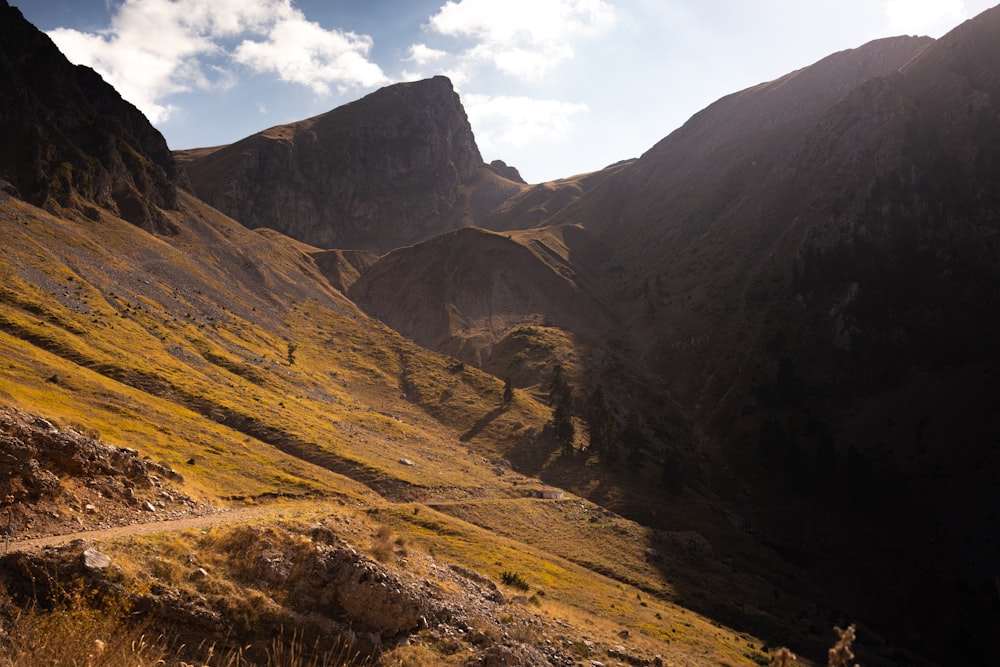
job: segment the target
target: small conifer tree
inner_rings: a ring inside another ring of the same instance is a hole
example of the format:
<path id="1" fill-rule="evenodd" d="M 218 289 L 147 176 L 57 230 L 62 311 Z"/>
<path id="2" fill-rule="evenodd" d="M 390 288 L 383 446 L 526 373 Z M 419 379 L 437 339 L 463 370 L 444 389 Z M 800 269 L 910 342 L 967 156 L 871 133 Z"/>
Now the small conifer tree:
<path id="1" fill-rule="evenodd" d="M 556 439 L 565 454 L 570 454 L 574 452 L 575 428 L 572 419 L 573 393 L 571 388 L 567 386 L 563 391 L 560 399 L 555 408 L 552 423 Z"/>
<path id="2" fill-rule="evenodd" d="M 587 418 L 590 441 L 589 447 L 595 451 L 601 459 L 608 463 L 618 462 L 607 459 L 618 459 L 618 427 L 616 418 L 605 393 L 602 387 L 598 386 L 590 396 L 588 400 L 587 411 Z"/>
<path id="3" fill-rule="evenodd" d="M 629 413 L 622 431 L 621 438 L 627 452 L 628 460 L 629 465 L 635 469 L 642 465 L 644 457 L 644 451 L 648 444 L 648 440 L 645 430 L 642 418 L 634 408 Z"/>

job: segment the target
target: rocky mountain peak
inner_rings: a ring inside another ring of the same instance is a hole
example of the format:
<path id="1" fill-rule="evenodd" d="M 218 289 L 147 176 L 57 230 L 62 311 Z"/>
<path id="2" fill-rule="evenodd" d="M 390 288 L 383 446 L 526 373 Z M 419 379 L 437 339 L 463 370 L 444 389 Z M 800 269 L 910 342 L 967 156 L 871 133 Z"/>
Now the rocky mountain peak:
<path id="1" fill-rule="evenodd" d="M 463 225 L 463 189 L 485 167 L 460 100 L 446 77 L 439 76 L 424 80 L 393 85 L 314 118 L 266 130 L 231 145 L 211 150 L 179 152 L 197 196 L 250 227 L 270 227 L 312 245 L 383 252 Z"/>
<path id="2" fill-rule="evenodd" d="M 488 166 L 493 172 L 507 179 L 517 183 L 526 184 L 518 169 L 515 167 L 507 164 L 502 160 L 493 160 Z"/>
<path id="3" fill-rule="evenodd" d="M 4 2 L 0 7 L 0 106 L 5 112 L 0 117 L 0 178 L 8 183 L 7 189 L 31 203 L 51 209 L 79 210 L 92 217 L 98 216 L 95 205 L 145 228 L 168 232 L 169 225 L 158 208 L 177 208 L 176 165 L 163 137 L 134 106 L 124 99 L 91 68 L 72 65 L 46 35 L 25 20 L 20 11 Z"/>

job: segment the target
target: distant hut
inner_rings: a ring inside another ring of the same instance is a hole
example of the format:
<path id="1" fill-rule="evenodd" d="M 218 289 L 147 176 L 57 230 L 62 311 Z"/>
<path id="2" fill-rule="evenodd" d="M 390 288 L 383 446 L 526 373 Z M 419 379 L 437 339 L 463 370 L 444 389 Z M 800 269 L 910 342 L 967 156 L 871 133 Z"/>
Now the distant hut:
<path id="1" fill-rule="evenodd" d="M 553 489 L 536 489 L 534 492 L 534 497 L 542 499 L 561 499 L 565 496 L 563 490 Z"/>

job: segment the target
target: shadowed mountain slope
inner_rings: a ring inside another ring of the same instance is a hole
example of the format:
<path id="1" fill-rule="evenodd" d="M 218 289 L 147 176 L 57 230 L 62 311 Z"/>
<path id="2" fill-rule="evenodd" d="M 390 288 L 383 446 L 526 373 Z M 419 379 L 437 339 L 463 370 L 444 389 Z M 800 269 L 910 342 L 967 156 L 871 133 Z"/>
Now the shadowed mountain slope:
<path id="1" fill-rule="evenodd" d="M 689 445 L 698 455 L 685 470 L 686 483 L 713 488 L 761 539 L 805 570 L 836 604 L 853 610 L 901 640 L 940 657 L 957 644 L 978 660 L 987 656 L 986 627 L 997 620 L 994 565 L 1000 557 L 992 538 L 1000 506 L 992 489 L 1000 469 L 998 387 L 1000 310 L 1000 223 L 996 177 L 1000 163 L 1000 9 L 994 8 L 939 39 L 908 37 L 879 40 L 727 97 L 706 108 L 636 161 L 604 170 L 587 189 L 574 179 L 533 187 L 510 199 L 482 224 L 493 229 L 580 229 L 603 253 L 571 256 L 564 270 L 587 278 L 585 293 L 596 302 L 610 305 L 624 335 L 605 349 L 625 348 L 690 418 Z M 423 312 L 446 312 L 465 297 L 445 289 L 429 289 Z M 486 326 L 426 342 L 455 354 Z M 426 259 L 393 275 L 397 286 L 426 271 Z M 393 325 L 413 336 L 422 320 L 397 316 Z M 917 581 L 933 595 L 913 597 Z"/>
<path id="2" fill-rule="evenodd" d="M 484 214 L 523 187 L 484 165 L 460 101 L 447 78 L 439 76 L 423 81 L 393 85 L 317 117 L 287 125 L 275 127 L 228 146 L 179 152 L 178 156 L 198 197 L 250 227 L 269 227 L 321 248 L 363 249 L 381 253 L 468 224 L 472 216 Z"/>
<path id="3" fill-rule="evenodd" d="M 986 627 L 997 620 L 994 565 L 1000 557 L 992 538 L 1000 508 L 994 488 L 1000 468 L 997 405 L 1000 315 L 1000 210 L 996 177 L 1000 156 L 1000 52 L 1000 9 L 992 9 L 935 42 L 921 38 L 881 40 L 716 102 L 641 157 L 545 221 L 544 225 L 578 224 L 606 244 L 613 258 L 598 275 L 641 354 L 692 416 L 698 447 L 709 459 L 699 476 L 749 519 L 759 535 L 805 569 L 835 600 L 940 657 L 958 643 L 976 660 L 987 657 Z"/>
<path id="4" fill-rule="evenodd" d="M 481 226 L 496 231 L 523 229 L 546 224 L 558 213 L 629 164 L 633 160 L 626 160 L 597 171 L 535 185 L 514 194 L 482 219 Z"/>
<path id="5" fill-rule="evenodd" d="M 17 9 L 4 2 L 0 9 L 0 107 L 5 111 L 0 118 L 0 177 L 29 202 L 53 210 L 77 211 L 96 218 L 95 205 L 141 226 L 167 231 L 169 226 L 158 209 L 176 209 L 176 166 L 162 136 L 135 107 L 122 99 L 118 93 L 90 68 L 69 64 L 49 38 L 29 24 Z"/>
<path id="6" fill-rule="evenodd" d="M 352 299 L 398 331 L 404 332 L 419 343 L 481 366 L 489 360 L 491 348 L 513 328 L 530 325 L 560 327 L 596 339 L 613 339 L 620 336 L 612 310 L 588 293 L 569 268 L 569 264 L 538 238 L 524 242 L 473 227 L 442 235 L 418 245 L 393 251 L 365 270 L 348 292 Z"/>

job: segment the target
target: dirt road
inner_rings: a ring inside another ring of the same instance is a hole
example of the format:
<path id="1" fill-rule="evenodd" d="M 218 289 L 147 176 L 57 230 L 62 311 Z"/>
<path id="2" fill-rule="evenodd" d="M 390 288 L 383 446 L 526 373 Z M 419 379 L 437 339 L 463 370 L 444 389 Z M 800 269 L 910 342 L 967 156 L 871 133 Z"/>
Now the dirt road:
<path id="1" fill-rule="evenodd" d="M 251 520 L 280 516 L 288 511 L 291 507 L 280 505 L 271 505 L 226 509 L 215 512 L 173 520 L 155 521 L 41 537 L 20 540 L 0 541 L 0 552 L 31 550 L 44 547 L 64 545 L 78 539 L 82 539 L 91 542 L 107 540 L 136 535 L 204 528 L 225 523 L 245 522 Z"/>

